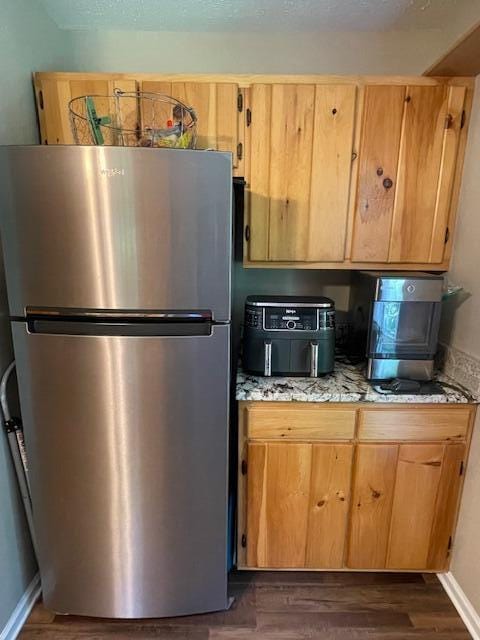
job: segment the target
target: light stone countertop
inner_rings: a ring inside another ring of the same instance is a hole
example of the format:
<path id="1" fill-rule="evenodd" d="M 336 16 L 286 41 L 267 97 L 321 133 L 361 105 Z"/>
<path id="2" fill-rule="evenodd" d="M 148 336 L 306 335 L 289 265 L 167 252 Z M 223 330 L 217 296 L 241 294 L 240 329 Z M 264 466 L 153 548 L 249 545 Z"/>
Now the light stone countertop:
<path id="1" fill-rule="evenodd" d="M 325 402 L 427 403 L 458 403 L 479 402 L 480 398 L 473 397 L 457 383 L 453 380 L 442 374 L 437 375 L 436 381 L 446 385 L 454 385 L 458 390 L 444 386 L 444 394 L 423 395 L 382 393 L 374 389 L 366 379 L 364 375 L 364 365 L 352 365 L 339 358 L 335 363 L 335 369 L 333 373 L 316 379 L 305 377 L 263 377 L 245 374 L 240 366 L 237 373 L 236 390 L 236 399 L 240 401 L 270 401 Z"/>

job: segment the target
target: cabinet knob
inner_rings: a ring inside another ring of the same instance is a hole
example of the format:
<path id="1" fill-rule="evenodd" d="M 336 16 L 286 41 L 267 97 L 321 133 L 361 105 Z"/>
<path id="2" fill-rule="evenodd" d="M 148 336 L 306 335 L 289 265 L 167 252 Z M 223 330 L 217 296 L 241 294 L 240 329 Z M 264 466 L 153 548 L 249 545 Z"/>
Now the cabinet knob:
<path id="1" fill-rule="evenodd" d="M 383 181 L 383 185 L 385 189 L 390 189 L 393 185 L 393 181 L 389 178 L 385 178 Z"/>
<path id="2" fill-rule="evenodd" d="M 383 174 L 383 169 L 382 167 L 378 167 L 376 172 L 378 176 L 382 176 Z"/>

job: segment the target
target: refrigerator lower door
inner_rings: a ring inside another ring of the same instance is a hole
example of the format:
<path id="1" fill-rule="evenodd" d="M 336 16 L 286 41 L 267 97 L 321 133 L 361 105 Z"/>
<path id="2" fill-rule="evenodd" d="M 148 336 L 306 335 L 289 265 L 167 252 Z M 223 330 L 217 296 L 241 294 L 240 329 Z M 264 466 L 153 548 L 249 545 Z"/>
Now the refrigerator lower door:
<path id="1" fill-rule="evenodd" d="M 229 325 L 213 325 L 211 335 L 163 337 L 105 336 L 29 333 L 24 322 L 12 323 L 27 451 L 30 461 L 34 521 L 38 540 L 40 568 L 45 606 L 61 613 L 118 618 L 162 617 L 224 609 L 227 605 L 227 457 L 229 378 Z"/>

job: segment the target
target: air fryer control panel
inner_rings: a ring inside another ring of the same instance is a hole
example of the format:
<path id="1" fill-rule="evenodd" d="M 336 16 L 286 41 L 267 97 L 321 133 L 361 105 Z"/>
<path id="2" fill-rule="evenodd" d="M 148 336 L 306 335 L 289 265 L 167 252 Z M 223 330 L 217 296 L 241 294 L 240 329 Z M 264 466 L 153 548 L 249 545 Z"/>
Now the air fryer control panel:
<path id="1" fill-rule="evenodd" d="M 280 307 L 266 307 L 254 308 L 246 306 L 246 316 L 245 318 L 246 326 L 271 331 L 315 331 L 326 328 L 334 328 L 335 324 L 335 311 L 331 310 L 311 308 Z"/>

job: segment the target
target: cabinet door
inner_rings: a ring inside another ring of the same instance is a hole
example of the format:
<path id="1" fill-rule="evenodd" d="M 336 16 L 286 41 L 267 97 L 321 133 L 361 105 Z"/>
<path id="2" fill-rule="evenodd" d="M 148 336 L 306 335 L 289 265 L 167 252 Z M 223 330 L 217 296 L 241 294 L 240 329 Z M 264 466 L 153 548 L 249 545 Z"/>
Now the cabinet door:
<path id="1" fill-rule="evenodd" d="M 380 569 L 385 568 L 389 534 L 392 503 L 395 481 L 396 466 L 398 454 L 398 445 L 385 445 L 381 444 L 365 445 L 361 444 L 357 446 L 352 497 L 351 519 L 347 560 L 347 567 L 356 568 Z"/>
<path id="2" fill-rule="evenodd" d="M 355 109 L 356 87 L 352 85 L 334 85 L 256 84 L 251 87 L 250 176 L 250 203 L 249 220 L 250 226 L 249 257 L 250 261 L 340 261 L 344 260 Z"/>
<path id="3" fill-rule="evenodd" d="M 418 263 L 440 263 L 443 258 L 465 94 L 465 87 L 441 86 L 366 86 L 359 157 L 359 168 L 351 253 L 353 261 L 363 262 Z"/>
<path id="4" fill-rule="evenodd" d="M 359 162 L 351 257 L 353 262 L 388 262 L 389 248 L 396 183 L 400 138 L 406 87 L 392 85 L 386 86 L 365 86 L 365 94 L 358 162 Z"/>
<path id="5" fill-rule="evenodd" d="M 465 87 L 429 86 L 407 87 L 399 159 L 398 173 L 389 257 L 389 262 L 442 262 L 454 174 L 465 91 Z"/>
<path id="6" fill-rule="evenodd" d="M 348 507 L 353 445 L 347 444 L 267 443 L 249 443 L 248 449 L 247 494 L 247 565 L 251 567 L 292 568 L 337 568 L 342 567 Z"/>
<path id="7" fill-rule="evenodd" d="M 358 445 L 355 467 L 352 510 L 347 566 L 353 568 L 383 568 L 399 570 L 442 570 L 446 567 L 449 551 L 449 540 L 453 530 L 461 481 L 460 472 L 465 453 L 465 444 L 410 444 L 390 445 L 376 444 Z"/>
<path id="8" fill-rule="evenodd" d="M 35 86 L 42 144 L 74 144 L 75 140 L 71 127 L 69 111 L 69 102 L 74 98 L 85 95 L 100 96 L 111 96 L 116 89 L 128 92 L 134 92 L 138 89 L 135 80 L 106 77 L 99 79 L 82 78 L 77 76 L 73 79 L 64 78 L 60 79 L 46 74 L 39 74 L 35 79 Z M 122 125 L 134 132 L 138 125 L 138 104 L 135 98 L 125 98 L 122 102 Z M 95 98 L 96 109 L 99 116 L 113 114 L 116 108 L 112 101 L 107 98 Z M 85 121 L 85 139 L 83 139 L 81 125 L 78 126 L 79 142 L 87 144 L 91 141 L 87 123 Z M 103 130 L 106 144 L 110 144 L 114 141 L 109 138 L 109 131 Z M 75 107 L 83 114 L 83 105 L 79 104 Z"/>
<path id="9" fill-rule="evenodd" d="M 238 169 L 241 154 L 237 153 L 237 147 L 239 140 L 239 115 L 237 107 L 237 101 L 239 89 L 237 84 L 231 83 L 185 82 L 171 82 L 159 80 L 160 81 L 142 81 L 141 86 L 143 91 L 166 94 L 179 100 L 189 107 L 193 107 L 198 118 L 197 127 L 197 149 L 212 149 L 231 152 L 233 156 L 233 167 Z M 146 107 L 142 112 L 143 126 L 150 126 L 151 115 Z M 164 123 L 160 122 L 157 126 L 165 126 L 167 120 L 173 116 L 167 108 L 164 115 Z M 159 119 L 159 113 L 154 116 Z"/>

